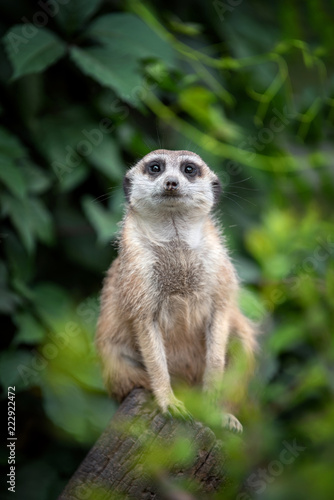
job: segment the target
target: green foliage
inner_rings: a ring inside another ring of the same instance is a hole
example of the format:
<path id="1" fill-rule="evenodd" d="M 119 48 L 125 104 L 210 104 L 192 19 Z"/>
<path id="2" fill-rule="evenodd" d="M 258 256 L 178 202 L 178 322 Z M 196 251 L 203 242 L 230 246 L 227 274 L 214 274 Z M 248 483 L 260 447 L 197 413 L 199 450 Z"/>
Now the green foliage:
<path id="1" fill-rule="evenodd" d="M 13 66 L 14 72 L 12 76 L 13 80 L 27 74 L 36 73 L 44 70 L 65 54 L 65 44 L 53 33 L 46 29 L 37 28 L 32 24 L 18 25 L 12 27 L 4 39 L 5 47 L 9 58 Z"/>
<path id="2" fill-rule="evenodd" d="M 332 10 L 328 1 L 320 7 L 314 2 L 215 2 L 184 2 L 172 9 L 162 2 L 148 4 L 132 0 L 123 5 L 97 0 L 48 3 L 49 11 L 26 0 L 1 7 L 2 59 L 0 77 L 2 94 L 0 140 L 0 307 L 3 323 L 0 381 L 3 387 L 17 386 L 17 432 L 20 449 L 17 459 L 17 498 L 55 499 L 116 408 L 104 391 L 93 342 L 102 277 L 116 254 L 114 244 L 125 203 L 121 184 L 126 168 L 147 152 L 158 147 L 195 150 L 217 172 L 223 184 L 223 196 L 217 214 L 242 279 L 241 307 L 250 318 L 261 323 L 261 346 L 257 374 L 239 416 L 245 427 L 244 443 L 220 429 L 221 413 L 211 410 L 199 391 L 179 388 L 179 393 L 195 417 L 210 425 L 228 449 L 230 472 L 238 485 L 252 483 L 256 493 L 268 499 L 332 498 L 333 391 L 334 225 L 332 205 L 334 193 L 333 144 L 334 100 Z M 185 464 L 194 452 L 182 437 L 170 449 L 154 446 L 146 464 L 158 478 L 167 455 Z M 295 440 L 303 448 L 289 465 L 280 462 L 281 453 Z M 230 486 L 215 497 L 248 500 L 250 493 Z M 241 389 L 238 376 L 229 379 L 224 390 L 232 397 Z M 7 468 L 7 455 L 1 455 L 1 461 Z M 103 492 L 94 491 L 94 498 L 103 497 Z"/>

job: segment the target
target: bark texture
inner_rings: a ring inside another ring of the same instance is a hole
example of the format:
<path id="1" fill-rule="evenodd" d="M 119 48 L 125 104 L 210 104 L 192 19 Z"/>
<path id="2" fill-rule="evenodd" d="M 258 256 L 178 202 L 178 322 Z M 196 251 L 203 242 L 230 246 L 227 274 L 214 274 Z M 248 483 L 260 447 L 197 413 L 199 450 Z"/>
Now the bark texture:
<path id="1" fill-rule="evenodd" d="M 190 500 L 196 498 L 206 499 L 227 480 L 224 470 L 225 462 L 220 443 L 211 430 L 198 422 L 181 424 L 174 419 L 169 419 L 162 415 L 153 404 L 151 394 L 142 389 L 134 389 L 123 402 L 99 439 L 90 451 L 67 485 L 58 500 L 115 500 L 126 498 L 140 500 Z M 171 455 L 168 451 L 180 432 L 190 450 L 195 448 L 195 453 L 186 465 L 175 463 L 175 456 Z M 160 465 L 154 468 L 154 453 L 158 453 L 156 462 Z"/>

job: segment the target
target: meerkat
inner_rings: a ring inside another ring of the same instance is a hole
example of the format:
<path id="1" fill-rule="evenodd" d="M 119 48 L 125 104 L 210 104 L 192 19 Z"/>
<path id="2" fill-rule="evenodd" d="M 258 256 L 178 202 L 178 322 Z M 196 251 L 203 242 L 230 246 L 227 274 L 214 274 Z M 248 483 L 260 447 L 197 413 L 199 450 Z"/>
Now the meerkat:
<path id="1" fill-rule="evenodd" d="M 197 154 L 187 151 L 161 150 L 150 152 L 126 173 L 123 184 L 127 205 L 119 237 L 119 254 L 112 264 L 104 281 L 97 329 L 96 344 L 102 362 L 104 379 L 111 395 L 121 402 L 136 387 L 142 387 L 152 391 L 161 410 L 184 417 L 187 412 L 182 402 L 175 397 L 172 387 L 173 380 L 181 380 L 190 385 L 201 385 L 204 391 L 214 394 L 218 383 L 224 375 L 228 341 L 237 336 L 251 361 L 256 345 L 255 328 L 238 308 L 238 278 L 222 236 L 212 212 L 219 199 L 221 189 L 218 177 Z M 224 414 L 223 424 L 237 431 L 243 430 L 241 424 L 234 415 Z"/>

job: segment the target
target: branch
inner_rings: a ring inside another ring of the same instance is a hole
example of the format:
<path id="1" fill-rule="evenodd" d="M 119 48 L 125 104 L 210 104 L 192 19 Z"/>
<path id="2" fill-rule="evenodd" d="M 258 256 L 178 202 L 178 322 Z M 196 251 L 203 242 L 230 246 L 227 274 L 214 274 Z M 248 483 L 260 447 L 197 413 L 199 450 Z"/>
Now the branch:
<path id="1" fill-rule="evenodd" d="M 72 477 L 58 500 L 107 500 L 125 498 L 159 500 L 190 500 L 197 498 L 187 491 L 200 491 L 201 498 L 214 491 L 227 481 L 223 469 L 223 457 L 220 443 L 211 430 L 198 422 L 182 424 L 178 421 L 169 419 L 162 415 L 152 403 L 152 395 L 143 389 L 134 389 L 121 405 L 103 433 Z M 182 431 L 183 444 L 190 450 L 195 450 L 195 454 L 189 454 L 187 463 L 182 460 L 177 461 L 171 451 Z M 186 490 L 180 487 L 180 483 L 187 484 Z"/>

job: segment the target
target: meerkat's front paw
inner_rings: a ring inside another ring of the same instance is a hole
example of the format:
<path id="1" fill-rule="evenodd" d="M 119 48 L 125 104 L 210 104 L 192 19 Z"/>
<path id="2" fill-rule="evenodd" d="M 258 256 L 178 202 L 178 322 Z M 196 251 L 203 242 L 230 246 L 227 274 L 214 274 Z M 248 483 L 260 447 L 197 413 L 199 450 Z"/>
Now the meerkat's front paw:
<path id="1" fill-rule="evenodd" d="M 172 403 L 171 403 L 167 406 L 167 410 L 163 413 L 170 418 L 175 418 L 180 419 L 184 421 L 189 421 L 193 422 L 194 421 L 193 416 L 189 413 L 184 404 L 180 401 L 176 399 L 174 399 Z"/>
<path id="2" fill-rule="evenodd" d="M 243 431 L 243 427 L 242 425 L 237 418 L 233 415 L 228 413 L 224 413 L 222 422 L 224 427 L 229 430 L 237 434 L 241 434 Z"/>

